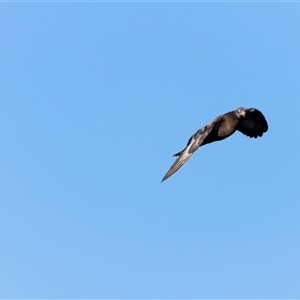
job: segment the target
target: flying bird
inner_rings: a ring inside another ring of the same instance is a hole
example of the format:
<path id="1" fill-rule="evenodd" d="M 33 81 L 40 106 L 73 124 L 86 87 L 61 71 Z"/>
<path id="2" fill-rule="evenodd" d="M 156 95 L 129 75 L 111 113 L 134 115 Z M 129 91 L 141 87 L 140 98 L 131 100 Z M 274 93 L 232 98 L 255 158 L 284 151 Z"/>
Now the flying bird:
<path id="1" fill-rule="evenodd" d="M 187 143 L 187 146 L 181 151 L 173 155 L 178 157 L 163 178 L 161 182 L 167 179 L 182 167 L 190 158 L 198 148 L 205 145 L 213 142 L 222 140 L 232 135 L 237 130 L 251 138 L 261 137 L 268 129 L 268 124 L 263 114 L 258 109 L 241 107 L 235 110 L 219 116 L 202 128 L 198 130 L 195 134 L 191 136 Z"/>

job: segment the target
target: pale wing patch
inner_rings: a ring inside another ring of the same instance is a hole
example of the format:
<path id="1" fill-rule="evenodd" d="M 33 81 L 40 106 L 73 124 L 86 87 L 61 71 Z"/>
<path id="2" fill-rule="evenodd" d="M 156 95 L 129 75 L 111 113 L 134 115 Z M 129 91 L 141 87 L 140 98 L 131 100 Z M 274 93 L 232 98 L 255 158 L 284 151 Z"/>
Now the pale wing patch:
<path id="1" fill-rule="evenodd" d="M 210 123 L 201 129 L 200 129 L 189 139 L 188 144 L 187 146 L 175 161 L 168 171 L 164 177 L 163 176 L 162 182 L 171 176 L 183 166 L 193 154 L 201 145 L 204 140 L 210 132 L 212 130 L 214 123 L 215 119 L 214 121 Z"/>
<path id="2" fill-rule="evenodd" d="M 162 182 L 168 178 L 181 168 L 193 154 L 188 152 L 188 146 L 183 153 L 178 157 L 168 171 L 164 177 L 163 176 Z"/>

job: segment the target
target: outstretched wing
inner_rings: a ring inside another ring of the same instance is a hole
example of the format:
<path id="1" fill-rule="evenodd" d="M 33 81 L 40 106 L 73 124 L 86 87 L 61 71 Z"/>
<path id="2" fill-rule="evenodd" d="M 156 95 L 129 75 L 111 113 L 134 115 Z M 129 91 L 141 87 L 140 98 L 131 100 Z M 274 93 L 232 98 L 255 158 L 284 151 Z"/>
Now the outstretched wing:
<path id="1" fill-rule="evenodd" d="M 250 109 L 246 109 L 246 114 L 244 118 L 241 118 L 236 128 L 238 130 L 243 133 L 243 134 L 252 138 L 257 138 L 258 136 L 261 137 L 268 129 L 268 124 L 263 114 L 258 110 L 254 108 L 248 108 Z"/>
<path id="2" fill-rule="evenodd" d="M 171 176 L 183 166 L 194 153 L 201 145 L 205 139 L 215 126 L 219 124 L 222 120 L 223 116 L 219 116 L 221 117 L 218 117 L 208 124 L 201 129 L 200 129 L 192 136 L 190 138 L 185 149 L 173 155 L 174 156 L 178 156 L 178 157 L 172 165 L 161 181 L 162 182 L 167 179 Z"/>

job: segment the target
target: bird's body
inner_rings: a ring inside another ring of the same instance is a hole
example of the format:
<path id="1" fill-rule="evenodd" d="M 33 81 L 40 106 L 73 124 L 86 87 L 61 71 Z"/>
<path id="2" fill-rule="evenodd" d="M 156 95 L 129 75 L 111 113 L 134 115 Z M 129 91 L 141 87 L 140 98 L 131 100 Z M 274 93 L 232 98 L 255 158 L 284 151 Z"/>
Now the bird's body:
<path id="1" fill-rule="evenodd" d="M 253 138 L 261 137 L 268 129 L 268 125 L 266 119 L 260 111 L 254 108 L 246 109 L 241 107 L 236 110 L 227 113 L 216 118 L 201 129 L 198 130 L 189 140 L 185 149 L 173 155 L 178 157 L 163 178 L 162 182 L 175 173 L 178 169 L 182 167 L 198 148 L 209 143 L 222 140 L 232 135 L 237 130 L 250 137 Z"/>

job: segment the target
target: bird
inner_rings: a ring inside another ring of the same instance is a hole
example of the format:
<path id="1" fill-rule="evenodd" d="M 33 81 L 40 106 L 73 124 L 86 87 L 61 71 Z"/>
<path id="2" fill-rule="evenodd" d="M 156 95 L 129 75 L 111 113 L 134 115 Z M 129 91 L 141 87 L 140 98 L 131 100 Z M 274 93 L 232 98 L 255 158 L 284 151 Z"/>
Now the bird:
<path id="1" fill-rule="evenodd" d="M 225 139 L 232 135 L 237 130 L 248 137 L 253 138 L 262 137 L 264 133 L 268 131 L 268 124 L 265 117 L 262 112 L 255 108 L 251 108 L 239 107 L 238 109 L 231 111 L 219 116 L 192 135 L 188 141 L 186 147 L 182 150 L 172 156 L 178 157 L 162 179 L 161 183 L 166 180 L 181 168 L 191 157 L 198 148 L 207 144 Z"/>

